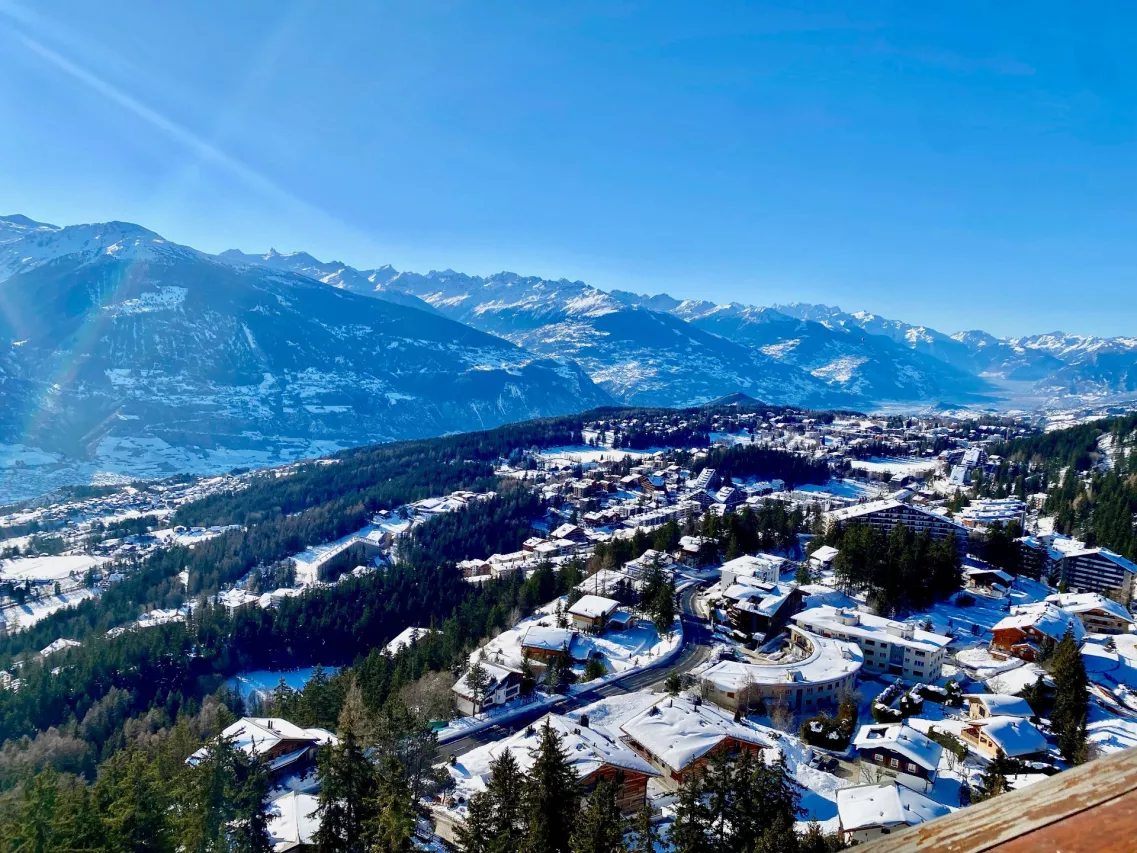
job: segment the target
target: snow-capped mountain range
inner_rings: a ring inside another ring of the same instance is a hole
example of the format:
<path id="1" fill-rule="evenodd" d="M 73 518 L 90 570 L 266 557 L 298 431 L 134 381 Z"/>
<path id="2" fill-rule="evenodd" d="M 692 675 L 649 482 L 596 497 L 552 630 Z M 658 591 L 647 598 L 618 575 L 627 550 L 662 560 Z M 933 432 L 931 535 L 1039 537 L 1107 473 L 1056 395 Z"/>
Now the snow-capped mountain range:
<path id="1" fill-rule="evenodd" d="M 0 218 L 0 452 L 0 500 L 20 490 L 2 487 L 57 465 L 60 478 L 96 476 L 100 471 L 145 475 L 270 463 L 350 444 L 442 433 L 619 402 L 653 405 L 692 405 L 739 392 L 772 403 L 869 409 L 883 407 L 1071 405 L 1137 395 L 1137 338 L 1099 338 L 1055 333 L 1008 339 L 973 330 L 951 335 L 867 313 L 799 303 L 761 307 L 600 290 L 584 283 L 504 273 L 482 277 L 446 270 L 419 274 L 385 266 L 365 271 L 300 252 L 251 254 L 231 249 L 216 256 L 174 243 L 138 225 L 118 222 L 58 227 L 17 215 Z"/>

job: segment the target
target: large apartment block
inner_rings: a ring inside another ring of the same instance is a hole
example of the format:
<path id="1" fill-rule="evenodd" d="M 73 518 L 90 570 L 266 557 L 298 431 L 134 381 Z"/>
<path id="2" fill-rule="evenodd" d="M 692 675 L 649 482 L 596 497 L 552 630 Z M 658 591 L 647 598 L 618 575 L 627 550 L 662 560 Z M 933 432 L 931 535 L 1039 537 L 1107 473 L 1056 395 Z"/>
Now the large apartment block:
<path id="1" fill-rule="evenodd" d="M 903 525 L 917 533 L 927 532 L 936 541 L 955 535 L 956 547 L 961 557 L 966 553 L 969 533 L 968 529 L 945 516 L 892 499 L 888 499 L 859 504 L 832 511 L 827 516 L 829 524 L 865 524 L 877 530 L 887 533 L 897 525 Z"/>
<path id="2" fill-rule="evenodd" d="M 1041 576 L 1056 574 L 1070 592 L 1094 592 L 1104 594 L 1119 593 L 1125 602 L 1132 598 L 1134 591 L 1134 579 L 1137 575 L 1137 564 L 1117 553 L 1105 548 L 1088 548 L 1076 539 L 1055 534 L 1050 536 L 1024 537 L 1019 541 L 1024 566 L 1037 567 Z"/>
<path id="3" fill-rule="evenodd" d="M 793 616 L 792 620 L 802 628 L 819 635 L 855 643 L 864 654 L 864 671 L 891 675 L 908 681 L 931 683 L 939 678 L 950 637 L 922 630 L 909 623 L 898 622 L 870 614 L 820 605 Z"/>

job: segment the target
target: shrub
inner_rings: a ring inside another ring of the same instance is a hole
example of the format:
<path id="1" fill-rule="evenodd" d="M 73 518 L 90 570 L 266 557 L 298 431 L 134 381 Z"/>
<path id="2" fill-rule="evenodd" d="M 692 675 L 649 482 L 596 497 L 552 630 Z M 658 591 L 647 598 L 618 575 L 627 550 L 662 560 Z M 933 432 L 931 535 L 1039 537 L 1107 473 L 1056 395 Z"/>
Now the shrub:
<path id="1" fill-rule="evenodd" d="M 808 745 L 837 751 L 844 750 L 848 745 L 855 730 L 855 717 L 834 718 L 826 714 L 821 714 L 804 720 L 800 728 L 800 736 L 802 741 Z"/>

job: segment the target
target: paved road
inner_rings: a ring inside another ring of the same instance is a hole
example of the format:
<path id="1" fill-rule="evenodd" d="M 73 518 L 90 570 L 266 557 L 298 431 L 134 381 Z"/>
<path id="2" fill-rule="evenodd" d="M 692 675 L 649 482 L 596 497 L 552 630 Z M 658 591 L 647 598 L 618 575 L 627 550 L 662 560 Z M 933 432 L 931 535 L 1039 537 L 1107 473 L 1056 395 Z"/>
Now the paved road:
<path id="1" fill-rule="evenodd" d="M 706 660 L 709 654 L 712 634 L 706 621 L 695 612 L 694 596 L 699 586 L 692 585 L 680 593 L 680 616 L 684 632 L 683 644 L 678 657 L 671 665 L 641 671 L 572 696 L 567 696 L 557 703 L 540 707 L 514 718 L 502 725 L 490 727 L 454 741 L 440 745 L 439 752 L 442 758 L 452 755 L 461 755 L 480 745 L 498 740 L 550 713 L 567 714 L 593 703 L 601 699 L 663 685 L 668 676 L 674 672 L 681 674 L 688 672 Z"/>

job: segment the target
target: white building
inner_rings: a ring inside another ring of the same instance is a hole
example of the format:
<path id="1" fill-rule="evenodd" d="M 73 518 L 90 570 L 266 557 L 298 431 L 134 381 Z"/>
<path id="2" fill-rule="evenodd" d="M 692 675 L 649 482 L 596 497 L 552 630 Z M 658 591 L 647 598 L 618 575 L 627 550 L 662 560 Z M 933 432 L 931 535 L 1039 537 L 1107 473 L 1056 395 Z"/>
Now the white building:
<path id="1" fill-rule="evenodd" d="M 520 695 L 521 675 L 517 671 L 482 661 L 480 665 L 490 679 L 481 697 L 477 696 L 468 682 L 469 670 L 453 685 L 452 690 L 455 695 L 455 705 L 460 713 L 467 716 L 480 713 L 488 708 L 506 704 Z"/>
<path id="2" fill-rule="evenodd" d="M 821 707 L 835 704 L 843 692 L 853 689 L 864 658 L 856 645 L 815 635 L 791 625 L 789 644 L 766 664 L 722 661 L 705 670 L 701 678 L 703 695 L 709 700 L 731 710 L 742 708 L 748 710 L 763 702 L 785 702 L 794 713 L 811 712 Z"/>
<path id="3" fill-rule="evenodd" d="M 788 562 L 785 558 L 768 554 L 755 554 L 742 556 L 724 563 L 720 570 L 720 588 L 724 590 L 736 583 L 739 577 L 747 577 L 770 583 L 775 583 L 779 581 L 782 573 Z"/>
<path id="4" fill-rule="evenodd" d="M 863 785 L 837 789 L 836 799 L 841 836 L 846 843 L 863 843 L 898 830 L 919 824 L 950 813 L 950 809 L 907 787 L 892 783 Z"/>
<path id="5" fill-rule="evenodd" d="M 909 623 L 898 622 L 870 614 L 840 609 L 827 605 L 808 609 L 791 617 L 799 626 L 816 634 L 856 643 L 864 655 L 864 666 L 867 671 L 892 675 L 911 681 L 934 682 L 940 677 L 947 646 L 951 641 L 950 637 L 925 631 Z"/>

